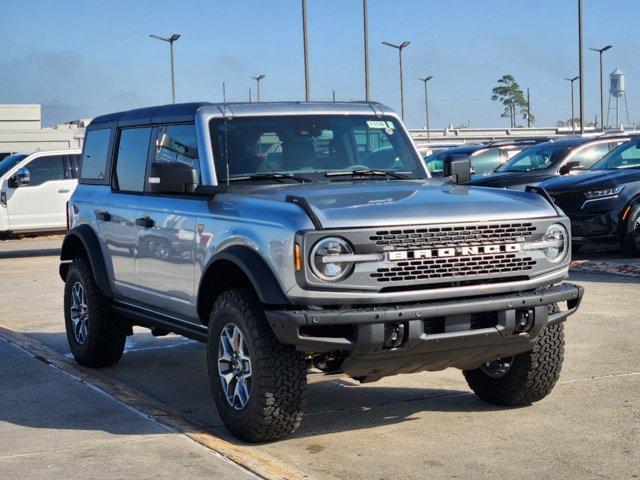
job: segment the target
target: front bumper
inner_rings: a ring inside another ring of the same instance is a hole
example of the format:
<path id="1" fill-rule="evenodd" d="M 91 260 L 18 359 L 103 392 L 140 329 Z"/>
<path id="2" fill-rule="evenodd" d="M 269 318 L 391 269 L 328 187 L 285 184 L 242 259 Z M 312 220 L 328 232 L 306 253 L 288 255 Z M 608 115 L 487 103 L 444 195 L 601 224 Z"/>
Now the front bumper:
<path id="1" fill-rule="evenodd" d="M 524 292 L 464 299 L 389 306 L 369 306 L 357 308 L 332 309 L 276 310 L 267 311 L 266 316 L 280 342 L 296 346 L 298 350 L 309 352 L 348 351 L 349 355 L 343 363 L 343 371 L 351 376 L 373 378 L 425 370 L 438 370 L 450 367 L 465 369 L 475 368 L 487 361 L 527 351 L 535 345 L 539 332 L 547 325 L 562 322 L 577 310 L 584 292 L 584 288 L 567 282 L 547 288 Z M 404 340 L 398 348 L 385 348 L 385 339 L 390 326 L 403 324 Z M 516 333 L 516 314 L 524 309 L 533 313 L 533 322 L 524 332 Z M 566 302 L 566 309 L 550 313 L 549 306 Z"/>
<path id="2" fill-rule="evenodd" d="M 590 241 L 609 241 L 616 240 L 619 236 L 619 225 L 620 211 L 616 209 L 607 211 L 569 214 L 571 220 L 572 236 L 573 243 L 582 243 Z"/>

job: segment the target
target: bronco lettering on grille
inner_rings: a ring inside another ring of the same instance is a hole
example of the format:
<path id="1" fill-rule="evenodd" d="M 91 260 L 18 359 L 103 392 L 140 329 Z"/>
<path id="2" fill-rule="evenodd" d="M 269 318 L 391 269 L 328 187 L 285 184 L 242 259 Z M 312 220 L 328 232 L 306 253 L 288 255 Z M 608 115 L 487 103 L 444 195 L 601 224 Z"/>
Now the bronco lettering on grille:
<path id="1" fill-rule="evenodd" d="M 442 258 L 462 256 L 485 255 L 485 254 L 512 253 L 521 251 L 521 245 L 517 243 L 497 245 L 470 246 L 454 247 L 431 249 L 391 251 L 387 254 L 390 261 L 398 261 L 431 258 Z"/>

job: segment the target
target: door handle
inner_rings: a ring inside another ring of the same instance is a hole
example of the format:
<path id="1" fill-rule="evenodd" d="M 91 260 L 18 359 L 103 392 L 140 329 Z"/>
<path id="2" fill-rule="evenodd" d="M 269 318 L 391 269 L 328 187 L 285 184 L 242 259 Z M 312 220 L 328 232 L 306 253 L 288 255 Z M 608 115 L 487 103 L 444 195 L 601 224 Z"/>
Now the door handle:
<path id="1" fill-rule="evenodd" d="M 145 228 L 152 228 L 155 224 L 154 220 L 147 216 L 148 217 L 145 217 L 139 218 L 135 220 L 136 225 Z"/>
<path id="2" fill-rule="evenodd" d="M 99 211 L 97 212 L 96 213 L 96 217 L 97 219 L 102 221 L 109 222 L 111 219 L 111 214 L 107 211 Z"/>
<path id="3" fill-rule="evenodd" d="M 71 191 L 68 189 L 60 189 L 59 188 L 58 193 L 67 193 Z"/>

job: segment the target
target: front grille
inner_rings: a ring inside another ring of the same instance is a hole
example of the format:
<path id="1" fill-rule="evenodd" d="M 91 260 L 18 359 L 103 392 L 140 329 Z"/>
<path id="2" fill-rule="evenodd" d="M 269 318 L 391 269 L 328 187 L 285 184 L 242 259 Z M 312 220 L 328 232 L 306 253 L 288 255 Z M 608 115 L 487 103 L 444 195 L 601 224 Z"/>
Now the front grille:
<path id="1" fill-rule="evenodd" d="M 530 257 L 521 257 L 514 253 L 502 253 L 498 254 L 487 254 L 467 257 L 445 258 L 435 258 L 397 262 L 395 267 L 379 268 L 369 276 L 379 282 L 392 282 L 403 281 L 426 280 L 451 277 L 466 277 L 490 274 L 521 272 L 531 270 L 537 262 Z"/>
<path id="2" fill-rule="evenodd" d="M 557 206 L 565 212 L 575 212 L 579 211 L 585 199 L 584 195 L 581 193 L 562 193 L 553 195 L 553 199 Z"/>
<path id="3" fill-rule="evenodd" d="M 516 223 L 500 223 L 484 225 L 467 225 L 422 227 L 385 230 L 379 230 L 369 237 L 370 241 L 379 246 L 391 246 L 401 249 L 411 249 L 438 248 L 456 246 L 470 246 L 518 242 L 522 242 L 537 229 L 532 223 L 520 222 Z"/>

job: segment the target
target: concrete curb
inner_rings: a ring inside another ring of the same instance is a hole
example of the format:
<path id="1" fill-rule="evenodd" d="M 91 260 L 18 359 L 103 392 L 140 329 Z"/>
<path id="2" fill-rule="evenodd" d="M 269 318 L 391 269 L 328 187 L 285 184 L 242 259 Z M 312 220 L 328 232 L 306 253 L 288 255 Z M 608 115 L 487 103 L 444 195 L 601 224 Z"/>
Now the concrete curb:
<path id="1" fill-rule="evenodd" d="M 570 263 L 570 270 L 576 272 L 593 273 L 614 274 L 632 277 L 640 278 L 640 265 L 628 263 L 620 263 L 603 261 L 581 260 L 575 260 Z"/>
<path id="2" fill-rule="evenodd" d="M 309 476 L 271 456 L 243 444 L 233 442 L 220 437 L 205 428 L 193 423 L 177 412 L 114 379 L 104 376 L 93 370 L 69 360 L 59 353 L 28 336 L 0 325 L 0 337 L 10 343 L 25 351 L 37 359 L 59 370 L 75 379 L 100 391 L 148 419 L 168 430 L 184 435 L 215 453 L 259 477 L 266 480 L 309 480 Z"/>

